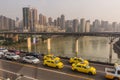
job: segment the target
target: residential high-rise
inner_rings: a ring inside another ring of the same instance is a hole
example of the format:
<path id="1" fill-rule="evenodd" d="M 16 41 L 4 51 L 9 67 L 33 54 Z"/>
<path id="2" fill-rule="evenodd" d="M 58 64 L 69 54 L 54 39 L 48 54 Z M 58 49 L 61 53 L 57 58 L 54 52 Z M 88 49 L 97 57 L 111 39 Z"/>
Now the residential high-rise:
<path id="1" fill-rule="evenodd" d="M 85 32 L 90 32 L 90 22 L 91 21 L 87 20 L 85 26 Z"/>
<path id="2" fill-rule="evenodd" d="M 39 24 L 42 25 L 43 25 L 43 15 L 41 14 L 39 14 Z"/>
<path id="3" fill-rule="evenodd" d="M 34 29 L 37 23 L 37 9 L 28 7 L 24 7 L 23 10 L 23 21 L 24 29 L 25 29 L 29 31 L 34 31 L 36 29 Z"/>
<path id="4" fill-rule="evenodd" d="M 80 21 L 80 32 L 85 32 L 85 19 L 83 17 Z"/>
<path id="5" fill-rule="evenodd" d="M 115 32 L 117 31 L 117 22 L 113 22 L 112 25 L 112 31 Z"/>
<path id="6" fill-rule="evenodd" d="M 61 29 L 65 29 L 65 16 L 63 15 L 61 15 L 60 24 Z"/>
<path id="7" fill-rule="evenodd" d="M 109 25 L 108 21 L 101 21 L 101 31 L 105 31 L 109 29 Z"/>
<path id="8" fill-rule="evenodd" d="M 13 20 L 9 18 L 8 21 L 9 19 L 8 23 L 9 21 L 9 30 L 11 31 L 15 29 L 15 20 Z"/>
<path id="9" fill-rule="evenodd" d="M 79 23 L 78 19 L 74 19 L 73 22 L 73 30 L 74 32 L 78 32 L 78 29 Z"/>
<path id="10" fill-rule="evenodd" d="M 30 8 L 28 7 L 24 7 L 23 10 L 23 23 L 24 29 L 28 30 L 29 32 L 30 30 Z"/>
<path id="11" fill-rule="evenodd" d="M 66 30 L 65 28 L 66 32 L 73 32 L 73 21 L 71 20 L 67 20 L 65 24 L 66 28 Z"/>
<path id="12" fill-rule="evenodd" d="M 59 16 L 57 19 L 57 26 L 60 26 L 61 21 Z"/>
<path id="13" fill-rule="evenodd" d="M 43 25 L 46 26 L 47 25 L 47 21 L 46 16 L 43 16 Z"/>
<path id="14" fill-rule="evenodd" d="M 40 25 L 44 25 L 45 26 L 47 22 L 46 21 L 46 16 L 42 15 L 44 14 L 39 14 L 39 23 Z"/>
<path id="15" fill-rule="evenodd" d="M 93 23 L 93 25 L 91 29 L 92 32 L 96 32 L 100 30 L 99 29 L 101 25 L 99 20 L 97 18 Z"/>
<path id="16" fill-rule="evenodd" d="M 54 26 L 57 26 L 57 20 L 55 18 L 54 22 Z"/>
<path id="17" fill-rule="evenodd" d="M 31 21 L 30 25 L 31 27 L 31 31 L 35 31 L 36 25 L 38 24 L 37 13 L 37 9 L 33 8 L 32 7 L 30 11 L 31 17 L 30 15 L 31 18 L 30 23 Z"/>
<path id="18" fill-rule="evenodd" d="M 52 23 L 52 18 L 50 16 L 48 19 L 48 23 L 51 27 Z"/>
<path id="19" fill-rule="evenodd" d="M 15 20 L 12 19 L 5 16 L 2 16 L 1 14 L 0 19 L 0 30 L 6 30 L 9 31 L 7 30 L 12 31 L 15 29 Z"/>

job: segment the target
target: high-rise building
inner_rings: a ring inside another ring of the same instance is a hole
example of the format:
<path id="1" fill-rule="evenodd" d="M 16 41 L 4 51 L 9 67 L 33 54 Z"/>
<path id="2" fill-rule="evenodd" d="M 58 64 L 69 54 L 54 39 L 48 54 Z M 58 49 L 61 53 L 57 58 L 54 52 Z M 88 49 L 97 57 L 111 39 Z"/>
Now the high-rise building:
<path id="1" fill-rule="evenodd" d="M 110 28 L 109 25 L 108 21 L 101 21 L 101 31 L 103 31 L 101 32 L 106 31 Z"/>
<path id="2" fill-rule="evenodd" d="M 65 24 L 66 28 L 66 30 L 65 28 L 66 32 L 73 32 L 73 21 L 71 20 L 67 20 Z"/>
<path id="3" fill-rule="evenodd" d="M 41 14 L 39 14 L 39 24 L 42 25 L 43 25 L 43 15 Z"/>
<path id="4" fill-rule="evenodd" d="M 85 28 L 85 32 L 90 32 L 90 21 L 88 19 L 86 22 Z"/>
<path id="5" fill-rule="evenodd" d="M 96 32 L 99 31 L 101 25 L 99 20 L 97 18 L 93 23 L 93 25 L 91 29 L 92 32 Z"/>
<path id="6" fill-rule="evenodd" d="M 78 32 L 78 29 L 79 23 L 78 19 L 74 19 L 73 22 L 73 30 L 74 32 Z"/>
<path id="7" fill-rule="evenodd" d="M 30 11 L 31 17 L 31 21 L 30 19 L 31 24 L 30 22 L 31 30 L 31 31 L 35 31 L 36 25 L 38 24 L 37 13 L 37 9 L 33 8 L 32 7 Z"/>
<path id="8" fill-rule="evenodd" d="M 10 30 L 11 31 L 15 29 L 15 20 L 12 19 L 1 15 L 0 18 L 0 30 L 8 30 L 6 31 Z"/>
<path id="9" fill-rule="evenodd" d="M 61 29 L 65 29 L 65 16 L 63 15 L 61 15 L 60 24 Z"/>
<path id="10" fill-rule="evenodd" d="M 85 32 L 85 19 L 83 17 L 80 21 L 80 32 Z"/>
<path id="11" fill-rule="evenodd" d="M 54 26 L 57 26 L 57 20 L 55 18 L 54 22 Z"/>
<path id="12" fill-rule="evenodd" d="M 57 19 L 57 26 L 60 26 L 61 21 L 59 16 Z"/>
<path id="13" fill-rule="evenodd" d="M 50 16 L 48 19 L 48 24 L 51 26 L 53 22 L 52 23 L 52 18 Z"/>
<path id="14" fill-rule="evenodd" d="M 46 16 L 43 16 L 43 25 L 46 26 L 47 25 L 47 21 Z"/>
<path id="15" fill-rule="evenodd" d="M 113 22 L 112 25 L 112 31 L 115 32 L 117 31 L 117 22 Z"/>
<path id="16" fill-rule="evenodd" d="M 44 25 L 45 26 L 47 22 L 46 21 L 46 16 L 42 15 L 44 14 L 39 14 L 39 23 L 40 25 Z"/>
<path id="17" fill-rule="evenodd" d="M 23 10 L 23 21 L 24 29 L 28 30 L 29 31 L 34 31 L 36 29 L 34 29 L 37 23 L 37 9 L 29 7 L 24 7 Z"/>
<path id="18" fill-rule="evenodd" d="M 23 10 L 23 23 L 24 29 L 28 30 L 29 32 L 30 30 L 30 8 L 28 7 L 24 7 Z"/>
<path id="19" fill-rule="evenodd" d="M 15 29 L 15 20 L 13 20 L 9 18 L 9 30 L 11 31 Z"/>

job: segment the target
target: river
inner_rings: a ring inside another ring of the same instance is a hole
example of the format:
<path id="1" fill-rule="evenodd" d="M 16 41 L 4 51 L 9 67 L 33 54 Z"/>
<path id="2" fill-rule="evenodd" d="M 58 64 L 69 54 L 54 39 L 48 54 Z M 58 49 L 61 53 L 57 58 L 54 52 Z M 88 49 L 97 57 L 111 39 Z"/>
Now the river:
<path id="1" fill-rule="evenodd" d="M 93 37 L 85 36 L 83 37 L 79 37 L 78 44 L 78 55 L 79 57 L 83 57 L 83 58 L 91 60 L 96 61 L 108 62 L 109 60 L 110 49 L 110 45 L 109 43 L 110 41 L 108 37 L 99 37 L 91 36 Z M 75 56 L 75 37 L 69 36 L 65 37 L 67 36 L 61 37 L 63 36 L 59 37 L 51 38 L 51 53 L 57 56 L 60 56 L 71 57 Z M 41 44 L 37 45 L 37 51 L 40 52 L 47 53 L 47 40 L 43 41 L 43 43 L 40 39 L 39 41 L 40 41 L 39 43 Z M 112 60 L 113 58 L 112 62 L 114 62 L 118 61 L 118 56 L 114 51 L 113 49 L 112 52 Z"/>
<path id="2" fill-rule="evenodd" d="M 87 59 L 93 61 L 108 62 L 109 62 L 110 46 L 109 42 L 110 42 L 109 38 L 107 37 L 103 37 L 87 36 L 82 36 L 84 37 L 79 37 L 78 42 L 78 57 L 83 57 L 81 58 Z M 75 56 L 75 37 L 71 36 L 60 36 L 58 37 L 52 37 L 51 40 L 51 50 L 50 52 L 55 55 L 58 56 L 71 57 Z M 40 38 L 39 37 L 36 45 L 36 48 L 34 44 L 32 46 L 32 51 L 34 51 L 42 53 L 47 54 L 47 40 L 44 40 L 44 41 Z M 112 61 L 113 63 L 116 62 L 120 61 L 119 61 L 117 53 L 116 54 L 112 48 Z M 24 44 L 20 44 L 16 46 L 13 46 L 17 49 L 19 49 L 26 50 L 27 48 L 27 43 L 25 42 Z"/>

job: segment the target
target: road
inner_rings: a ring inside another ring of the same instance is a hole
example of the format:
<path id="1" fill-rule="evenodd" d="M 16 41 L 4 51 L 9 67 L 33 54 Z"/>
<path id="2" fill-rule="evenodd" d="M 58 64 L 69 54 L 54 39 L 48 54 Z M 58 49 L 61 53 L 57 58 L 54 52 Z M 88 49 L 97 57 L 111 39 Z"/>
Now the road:
<path id="1" fill-rule="evenodd" d="M 106 80 L 104 76 L 105 75 L 104 70 L 105 67 L 113 67 L 108 65 L 104 65 L 91 63 L 89 64 L 93 66 L 97 69 L 97 74 L 93 76 L 94 75 L 90 75 L 74 71 L 71 70 L 71 64 L 68 63 L 68 60 L 61 60 L 63 61 L 65 65 L 63 69 L 58 69 L 45 66 L 41 63 L 43 63 L 41 60 L 40 64 L 36 65 L 23 63 L 19 62 L 6 60 L 4 59 L 0 59 L 0 76 L 5 77 L 9 77 L 13 80 L 15 80 L 20 74 L 24 75 L 22 79 L 20 80 L 36 80 L 34 79 L 41 80 Z"/>

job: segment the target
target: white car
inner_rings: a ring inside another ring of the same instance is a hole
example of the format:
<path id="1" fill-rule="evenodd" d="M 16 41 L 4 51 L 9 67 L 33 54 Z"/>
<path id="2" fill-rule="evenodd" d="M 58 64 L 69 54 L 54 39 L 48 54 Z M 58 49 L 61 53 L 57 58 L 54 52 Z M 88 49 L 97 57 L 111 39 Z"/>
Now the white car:
<path id="1" fill-rule="evenodd" d="M 4 55 L 4 52 L 0 52 L 0 57 L 1 59 Z"/>
<path id="2" fill-rule="evenodd" d="M 15 54 L 15 53 L 8 52 L 3 56 L 7 59 L 15 60 L 19 60 L 20 58 L 20 56 Z"/>
<path id="3" fill-rule="evenodd" d="M 23 62 L 25 62 L 35 64 L 37 64 L 41 61 L 39 59 L 33 56 L 25 56 L 24 58 L 23 56 L 23 60 L 22 58 Z"/>
<path id="4" fill-rule="evenodd" d="M 0 52 L 4 52 L 4 53 L 8 52 L 8 50 L 4 48 L 0 48 Z"/>

